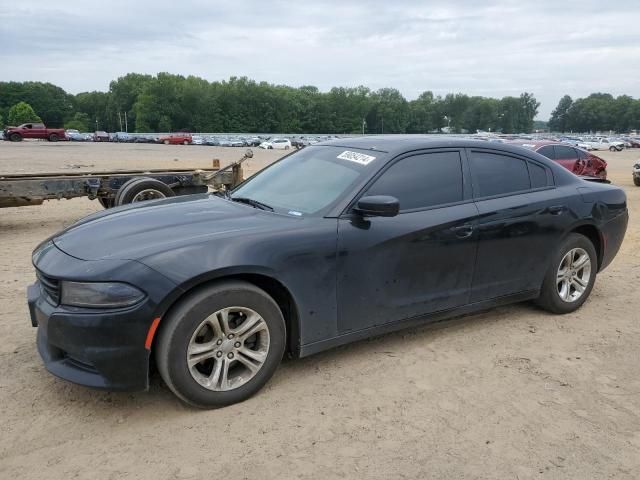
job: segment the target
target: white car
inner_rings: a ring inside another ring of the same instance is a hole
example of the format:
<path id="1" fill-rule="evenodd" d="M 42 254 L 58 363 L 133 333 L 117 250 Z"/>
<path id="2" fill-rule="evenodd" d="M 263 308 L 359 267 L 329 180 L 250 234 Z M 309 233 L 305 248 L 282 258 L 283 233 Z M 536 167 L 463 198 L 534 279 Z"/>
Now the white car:
<path id="1" fill-rule="evenodd" d="M 606 138 L 601 138 L 597 140 L 602 150 L 607 149 L 611 151 L 619 151 L 623 150 L 625 146 L 624 142 L 612 139 Z"/>
<path id="2" fill-rule="evenodd" d="M 268 149 L 280 149 L 287 150 L 291 149 L 292 145 L 289 139 L 283 139 L 277 138 L 268 141 L 262 142 L 259 146 L 259 148 Z"/>
<path id="3" fill-rule="evenodd" d="M 201 136 L 192 136 L 192 144 L 197 145 L 201 145 L 205 144 L 205 139 Z"/>
<path id="4" fill-rule="evenodd" d="M 601 150 L 620 151 L 624 149 L 624 142 L 612 140 L 605 138 L 587 138 L 583 141 L 590 145 L 592 150 Z"/>

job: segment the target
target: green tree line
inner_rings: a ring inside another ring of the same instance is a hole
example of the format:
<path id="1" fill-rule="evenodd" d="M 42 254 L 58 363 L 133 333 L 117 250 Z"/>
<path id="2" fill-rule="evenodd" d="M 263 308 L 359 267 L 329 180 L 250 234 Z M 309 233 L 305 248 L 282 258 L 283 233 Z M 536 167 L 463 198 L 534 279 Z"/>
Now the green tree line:
<path id="1" fill-rule="evenodd" d="M 565 132 L 588 132 L 605 131 L 628 132 L 634 130 L 640 130 L 640 99 L 634 99 L 626 94 L 616 97 L 606 93 L 593 93 L 587 97 L 574 100 L 568 95 L 563 96 L 551 116 L 549 127 L 552 131 Z"/>
<path id="2" fill-rule="evenodd" d="M 232 77 L 227 80 L 210 82 L 202 78 L 164 73 L 149 75 L 130 73 L 111 82 L 107 92 L 93 91 L 71 95 L 51 83 L 31 82 L 0 82 L 0 118 L 9 123 L 9 110 L 21 101 L 30 104 L 37 116 L 50 127 L 76 128 L 85 131 L 101 130 L 116 131 L 126 128 L 131 132 L 164 132 L 186 130 L 193 132 L 300 133 L 361 133 L 414 133 L 425 133 L 437 131 L 466 132 L 474 133 L 479 130 L 515 133 L 532 131 L 539 104 L 531 93 L 497 99 L 459 93 L 436 96 L 430 91 L 423 92 L 417 99 L 409 101 L 395 88 L 372 90 L 366 87 L 335 87 L 325 93 L 313 86 L 293 87 L 254 81 L 245 77 Z M 15 115 L 10 120 L 20 120 Z"/>

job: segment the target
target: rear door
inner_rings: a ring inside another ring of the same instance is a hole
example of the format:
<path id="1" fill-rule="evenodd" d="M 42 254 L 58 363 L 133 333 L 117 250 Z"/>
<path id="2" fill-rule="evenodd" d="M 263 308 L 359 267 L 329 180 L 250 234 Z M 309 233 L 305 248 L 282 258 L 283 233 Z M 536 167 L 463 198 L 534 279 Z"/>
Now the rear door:
<path id="1" fill-rule="evenodd" d="M 566 201 L 554 186 L 552 172 L 545 165 L 514 154 L 481 149 L 470 149 L 468 153 L 473 185 L 474 195 L 479 212 L 478 229 L 478 250 L 471 297 L 472 303 L 540 288 L 543 277 L 550 260 L 550 256 L 563 233 L 569 216 Z"/>
<path id="2" fill-rule="evenodd" d="M 581 170 L 578 152 L 575 148 L 569 146 L 563 145 L 555 145 L 553 146 L 555 153 L 555 161 L 559 163 L 564 167 L 570 171 L 576 173 Z"/>
<path id="3" fill-rule="evenodd" d="M 396 160 L 379 175 L 362 195 L 391 195 L 400 201 L 400 213 L 394 217 L 366 217 L 350 212 L 338 220 L 338 264 L 337 285 L 339 328 L 341 333 L 359 330 L 455 307 L 468 303 L 475 261 L 476 239 L 474 228 L 477 217 L 477 209 L 471 197 L 471 188 L 460 151 L 455 148 L 414 154 Z"/>

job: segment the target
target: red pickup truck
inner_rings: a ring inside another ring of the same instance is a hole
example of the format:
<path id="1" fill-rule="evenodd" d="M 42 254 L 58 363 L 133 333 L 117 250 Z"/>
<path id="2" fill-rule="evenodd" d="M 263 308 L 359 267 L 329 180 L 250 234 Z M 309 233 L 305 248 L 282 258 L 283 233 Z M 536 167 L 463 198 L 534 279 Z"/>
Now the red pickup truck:
<path id="1" fill-rule="evenodd" d="M 3 132 L 4 134 L 3 139 L 16 142 L 25 139 L 35 138 L 36 139 L 45 139 L 52 142 L 56 142 L 60 140 L 65 140 L 65 130 L 61 128 L 59 129 L 49 129 L 42 123 L 26 123 L 16 127 L 6 127 Z"/>

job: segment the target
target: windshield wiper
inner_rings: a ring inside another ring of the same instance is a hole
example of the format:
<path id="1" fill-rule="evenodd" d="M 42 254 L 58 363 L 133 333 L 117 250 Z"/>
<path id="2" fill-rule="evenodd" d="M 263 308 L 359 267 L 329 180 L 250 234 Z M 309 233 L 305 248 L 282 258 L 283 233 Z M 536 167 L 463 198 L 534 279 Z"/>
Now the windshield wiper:
<path id="1" fill-rule="evenodd" d="M 247 204 L 259 209 L 263 210 L 274 211 L 274 208 L 266 204 L 256 200 L 246 197 L 228 197 L 233 201 Z"/>

